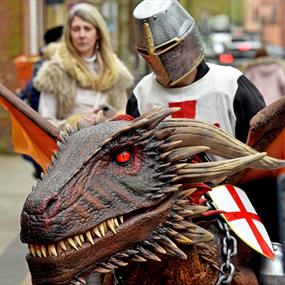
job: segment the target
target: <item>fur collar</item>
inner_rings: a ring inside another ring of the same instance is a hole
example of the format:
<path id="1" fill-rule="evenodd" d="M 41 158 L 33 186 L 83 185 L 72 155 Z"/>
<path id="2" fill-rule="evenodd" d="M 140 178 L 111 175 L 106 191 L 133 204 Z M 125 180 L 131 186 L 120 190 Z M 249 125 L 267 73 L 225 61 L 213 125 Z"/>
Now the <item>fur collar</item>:
<path id="1" fill-rule="evenodd" d="M 41 92 L 48 93 L 56 97 L 58 105 L 57 112 L 57 119 L 64 119 L 72 110 L 74 106 L 76 93 L 78 85 L 83 86 L 78 83 L 78 77 L 74 78 L 66 71 L 58 60 L 58 56 L 44 63 L 40 69 L 38 74 L 33 81 L 34 86 Z M 127 90 L 132 86 L 134 79 L 127 67 L 117 58 L 116 58 L 119 68 L 119 73 L 115 82 L 110 82 L 102 92 L 107 98 L 108 103 L 114 108 L 121 111 L 125 109 L 126 100 L 125 96 Z M 77 69 L 78 74 L 81 69 Z M 81 78 L 85 78 L 83 74 Z M 93 88 L 97 91 L 99 90 Z"/>

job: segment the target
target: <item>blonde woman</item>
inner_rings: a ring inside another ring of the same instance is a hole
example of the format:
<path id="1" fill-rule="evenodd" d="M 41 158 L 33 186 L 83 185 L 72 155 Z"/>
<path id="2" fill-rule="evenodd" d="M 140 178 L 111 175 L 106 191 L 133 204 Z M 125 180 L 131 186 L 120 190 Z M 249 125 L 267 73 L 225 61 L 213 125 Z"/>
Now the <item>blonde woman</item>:
<path id="1" fill-rule="evenodd" d="M 39 111 L 42 116 L 47 118 L 58 127 L 62 127 L 67 122 L 68 118 L 74 117 L 83 118 L 86 114 L 90 114 L 100 106 L 109 106 L 120 112 L 125 110 L 127 99 L 127 91 L 131 86 L 133 82 L 133 78 L 131 74 L 124 64 L 116 57 L 112 50 L 109 33 L 105 22 L 98 10 L 92 5 L 85 3 L 81 3 L 74 6 L 68 13 L 63 33 L 63 40 L 60 44 L 56 53 L 51 60 L 44 64 L 34 82 L 37 89 L 41 91 Z"/>

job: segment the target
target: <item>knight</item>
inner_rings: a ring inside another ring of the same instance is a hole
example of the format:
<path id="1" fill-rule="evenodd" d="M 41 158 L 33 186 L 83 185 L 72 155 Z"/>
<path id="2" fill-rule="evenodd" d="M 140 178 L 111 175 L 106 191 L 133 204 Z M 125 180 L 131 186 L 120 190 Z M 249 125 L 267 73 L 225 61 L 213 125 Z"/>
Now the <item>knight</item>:
<path id="1" fill-rule="evenodd" d="M 187 118 L 199 120 L 219 127 L 234 136 L 241 141 L 245 143 L 249 129 L 249 121 L 258 111 L 265 107 L 264 99 L 254 85 L 238 70 L 230 66 L 222 66 L 206 62 L 206 50 L 195 20 L 182 6 L 177 0 L 143 0 L 135 9 L 133 13 L 135 24 L 137 51 L 150 68 L 152 72 L 143 77 L 135 87 L 127 105 L 127 114 L 136 117 L 157 107 L 180 107 L 181 111 L 172 116 L 176 118 Z"/>

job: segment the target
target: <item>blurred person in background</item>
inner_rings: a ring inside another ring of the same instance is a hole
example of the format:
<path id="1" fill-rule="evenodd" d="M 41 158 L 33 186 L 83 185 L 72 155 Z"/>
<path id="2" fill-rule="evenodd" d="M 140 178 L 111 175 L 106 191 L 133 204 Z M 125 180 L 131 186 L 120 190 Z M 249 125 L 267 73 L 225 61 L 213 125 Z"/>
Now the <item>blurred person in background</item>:
<path id="1" fill-rule="evenodd" d="M 44 35 L 44 38 L 45 46 L 40 49 L 39 54 L 39 60 L 36 61 L 33 68 L 32 78 L 30 79 L 20 94 L 21 99 L 22 99 L 28 103 L 35 111 L 38 111 L 39 100 L 40 92 L 34 87 L 33 82 L 34 77 L 37 75 L 40 68 L 45 60 L 47 60 L 51 59 L 52 55 L 55 53 L 57 44 L 56 44 L 60 39 L 62 35 L 63 26 L 57 26 L 46 31 Z"/>
<path id="2" fill-rule="evenodd" d="M 265 47 L 261 47 L 263 48 L 258 49 L 256 53 L 255 58 L 246 65 L 244 73 L 249 80 L 254 83 L 264 98 L 266 105 L 268 105 L 279 99 L 285 95 L 285 63 L 279 59 L 270 57 Z"/>
<path id="3" fill-rule="evenodd" d="M 92 114 L 96 113 L 100 107 L 107 109 L 113 109 L 117 112 L 122 112 L 125 108 L 127 100 L 127 91 L 131 86 L 133 82 L 133 77 L 127 68 L 112 51 L 110 36 L 105 22 L 99 11 L 92 4 L 81 3 L 73 6 L 67 16 L 63 33 L 63 40 L 58 49 L 54 57 L 43 65 L 34 81 L 36 87 L 41 93 L 39 107 L 39 111 L 42 116 L 46 118 L 57 127 L 63 128 L 66 123 L 73 123 L 76 121 L 90 117 L 95 120 Z"/>
<path id="4" fill-rule="evenodd" d="M 40 49 L 39 54 L 39 60 L 36 61 L 33 68 L 32 78 L 28 81 L 24 88 L 20 93 L 19 97 L 36 111 L 38 111 L 40 95 L 40 93 L 34 85 L 34 78 L 37 74 L 44 61 L 51 59 L 52 55 L 55 53 L 58 41 L 61 39 L 63 28 L 63 26 L 56 26 L 46 31 L 44 35 L 44 40 L 45 46 Z M 42 169 L 39 164 L 30 157 L 26 155 L 22 155 L 24 159 L 29 161 L 33 164 L 34 170 L 33 176 L 36 178 L 40 178 L 41 173 Z"/>
<path id="5" fill-rule="evenodd" d="M 188 118 L 200 120 L 217 126 L 231 134 L 243 142 L 246 141 L 249 128 L 249 121 L 255 114 L 265 106 L 262 96 L 253 84 L 238 70 L 229 66 L 223 66 L 207 63 L 205 59 L 205 47 L 194 19 L 176 0 L 153 1 L 149 0 L 143 0 L 135 9 L 133 13 L 135 19 L 137 47 L 138 52 L 148 64 L 153 72 L 143 77 L 134 89 L 127 105 L 127 114 L 136 117 L 156 107 L 180 107 L 181 111 L 174 113 L 172 118 Z"/>

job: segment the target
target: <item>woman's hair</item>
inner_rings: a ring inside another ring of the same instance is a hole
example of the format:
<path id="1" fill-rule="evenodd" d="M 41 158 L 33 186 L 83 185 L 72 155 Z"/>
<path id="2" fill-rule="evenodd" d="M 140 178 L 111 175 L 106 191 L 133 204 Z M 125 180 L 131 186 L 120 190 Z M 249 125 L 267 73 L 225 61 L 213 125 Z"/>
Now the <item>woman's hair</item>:
<path id="1" fill-rule="evenodd" d="M 114 55 L 112 49 L 111 41 L 108 29 L 106 24 L 103 18 L 98 10 L 93 5 L 85 3 L 81 3 L 75 5 L 68 13 L 64 27 L 63 36 L 68 50 L 82 65 L 86 67 L 85 64 L 75 48 L 74 47 L 71 40 L 71 23 L 75 16 L 76 16 L 87 22 L 91 24 L 96 28 L 98 37 L 96 43 L 103 61 L 104 67 L 103 76 L 110 72 L 117 75 L 118 71 L 118 67 L 117 62 L 114 58 Z"/>
<path id="2" fill-rule="evenodd" d="M 268 53 L 265 47 L 262 47 L 260 48 L 256 51 L 255 58 L 264 57 L 268 56 Z"/>

